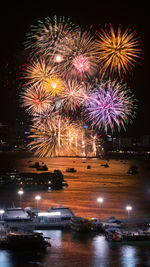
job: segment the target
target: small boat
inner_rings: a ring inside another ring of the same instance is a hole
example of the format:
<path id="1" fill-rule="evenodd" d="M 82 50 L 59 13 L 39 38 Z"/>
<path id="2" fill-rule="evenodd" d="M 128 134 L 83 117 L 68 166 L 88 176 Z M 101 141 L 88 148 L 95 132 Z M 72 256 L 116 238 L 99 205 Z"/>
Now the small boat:
<path id="1" fill-rule="evenodd" d="M 101 164 L 101 166 L 104 166 L 106 168 L 110 167 L 109 166 L 107 163 L 105 164 Z"/>
<path id="2" fill-rule="evenodd" d="M 108 227 L 105 231 L 105 235 L 107 240 L 110 241 L 119 242 L 123 240 L 123 236 L 122 233 L 119 228 L 111 227 L 109 229 Z"/>
<path id="3" fill-rule="evenodd" d="M 116 228 L 120 228 L 121 224 L 122 226 L 123 221 L 117 219 L 113 216 L 109 216 L 109 217 L 108 221 L 102 222 L 101 223 L 101 227 L 102 231 L 106 231 L 104 230 L 111 228 L 112 227 Z"/>
<path id="4" fill-rule="evenodd" d="M 49 246 L 51 246 L 50 242 L 49 242 L 45 240 L 47 238 L 44 238 L 42 233 L 30 232 L 10 232 L 6 234 L 6 236 L 0 239 L 0 247 L 3 248 L 3 247 L 8 249 L 17 250 L 26 250 L 33 249 L 31 250 L 38 249 L 45 249 Z"/>
<path id="5" fill-rule="evenodd" d="M 66 172 L 72 172 L 73 173 L 77 171 L 73 168 L 68 168 L 67 167 Z"/>
<path id="6" fill-rule="evenodd" d="M 87 169 L 91 169 L 91 166 L 89 165 L 87 165 Z"/>
<path id="7" fill-rule="evenodd" d="M 42 163 L 40 166 L 39 162 L 35 162 L 35 164 L 33 164 L 29 165 L 29 168 L 34 168 L 39 171 L 47 171 L 48 169 L 47 165 L 42 162 Z"/>
<path id="8" fill-rule="evenodd" d="M 131 166 L 129 170 L 128 169 L 128 174 L 137 174 L 138 173 L 138 169 L 137 166 L 133 166 L 135 165 Z"/>
<path id="9" fill-rule="evenodd" d="M 70 223 L 70 228 L 75 231 L 80 232 L 85 232 L 96 231 L 98 229 L 99 223 L 98 219 L 86 218 L 84 218 L 75 216 L 71 218 Z"/>
<path id="10" fill-rule="evenodd" d="M 150 242 L 150 233 L 143 233 L 133 232 L 129 232 L 127 233 L 123 233 L 123 240 L 126 241 L 142 241 L 149 240 Z"/>

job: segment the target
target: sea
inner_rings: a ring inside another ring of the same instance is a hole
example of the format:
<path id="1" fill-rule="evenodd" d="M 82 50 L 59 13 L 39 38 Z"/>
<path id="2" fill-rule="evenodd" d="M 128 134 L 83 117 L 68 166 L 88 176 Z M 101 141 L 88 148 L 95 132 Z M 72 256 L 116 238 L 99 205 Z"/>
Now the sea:
<path id="1" fill-rule="evenodd" d="M 29 155 L 15 154 L 0 156 L 1 162 L 1 168 L 5 166 L 12 166 L 20 172 L 27 172 L 36 171 L 28 167 L 31 163 L 40 162 L 44 162 L 48 167 L 48 171 L 52 172 L 57 169 L 61 170 L 68 185 L 68 187 L 58 190 L 47 190 L 43 191 L 25 190 L 20 203 L 20 199 L 17 189 L 0 190 L 0 208 L 15 206 L 30 207 L 36 207 L 37 203 L 35 199 L 36 194 L 42 196 L 38 203 L 38 207 L 41 211 L 45 211 L 52 207 L 58 207 L 62 205 L 71 209 L 76 216 L 95 218 L 102 220 L 108 220 L 109 216 L 114 216 L 118 219 L 128 218 L 128 215 L 132 218 L 137 218 L 150 217 L 150 159 L 140 158 L 137 159 L 124 157 L 102 159 L 96 158 L 60 158 L 36 158 Z M 56 229 L 58 230 L 45 230 L 41 231 L 45 237 L 50 237 L 51 247 L 48 247 L 44 252 L 38 251 L 36 252 L 31 250 L 19 251 L 0 250 L 0 267 L 83 267 L 119 267 L 150 266 L 150 241 L 136 241 L 112 243 L 106 240 L 104 235 L 98 232 L 84 233 L 79 233 L 65 229 L 65 230 Z M 134 175 L 127 173 L 132 164 L 138 167 L 138 173 Z M 71 173 L 65 172 L 68 167 L 75 168 L 77 172 Z M 127 215 L 126 206 L 131 205 L 132 209 Z M 104 199 L 101 204 L 96 200 L 100 197 Z M 106 162 L 109 166 L 105 169 Z M 86 167 L 90 164 L 90 168 Z"/>

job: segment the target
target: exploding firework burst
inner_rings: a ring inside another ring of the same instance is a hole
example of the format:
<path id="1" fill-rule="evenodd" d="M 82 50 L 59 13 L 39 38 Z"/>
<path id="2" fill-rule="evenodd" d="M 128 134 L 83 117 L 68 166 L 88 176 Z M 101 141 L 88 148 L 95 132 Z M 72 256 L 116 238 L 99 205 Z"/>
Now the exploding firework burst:
<path id="1" fill-rule="evenodd" d="M 33 124 L 30 131 L 31 133 L 30 137 L 32 140 L 29 145 L 30 150 L 34 152 L 36 156 L 45 157 L 50 157 L 61 156 L 65 155 L 70 151 L 74 151 L 74 143 L 69 141 L 69 137 L 71 132 L 72 127 L 71 122 L 67 119 L 63 119 L 59 116 L 53 116 L 48 120 L 44 123 L 39 122 L 39 120 Z"/>
<path id="2" fill-rule="evenodd" d="M 69 110 L 73 110 L 73 111 L 77 109 L 82 103 L 82 102 L 81 85 L 75 80 L 68 80 L 68 82 L 66 84 L 66 88 L 61 96 L 62 102 L 62 106 L 63 104 L 64 109 Z"/>
<path id="3" fill-rule="evenodd" d="M 54 76 L 46 79 L 45 80 L 43 83 L 43 87 L 46 91 L 47 92 L 50 94 L 55 95 L 53 96 L 60 95 L 65 88 L 65 83 L 61 78 L 57 76 Z"/>
<path id="4" fill-rule="evenodd" d="M 134 106 L 135 108 L 135 101 L 131 92 L 132 91 L 126 90 L 125 85 L 121 85 L 120 83 L 109 81 L 105 83 L 101 83 L 99 87 L 95 89 L 91 95 L 90 94 L 89 102 L 86 109 L 87 113 L 87 120 L 92 122 L 97 128 L 102 129 L 106 132 L 110 129 L 112 132 L 115 128 L 116 125 L 119 130 L 122 126 L 125 130 L 125 125 L 129 122 L 131 122 L 131 117 L 132 119 L 135 115 Z"/>
<path id="5" fill-rule="evenodd" d="M 103 74 L 104 75 L 107 70 L 111 73 L 118 73 L 120 77 L 123 73 L 125 73 L 135 65 L 136 59 L 140 57 L 141 50 L 139 47 L 139 40 L 138 36 L 134 33 L 129 31 L 128 29 L 123 32 L 122 32 L 120 26 L 118 29 L 117 35 L 114 30 L 114 29 L 111 25 L 110 27 L 110 31 L 102 31 L 102 33 L 98 33 L 98 38 L 95 42 L 95 51 L 97 56 L 99 60 L 102 64 Z"/>
<path id="6" fill-rule="evenodd" d="M 47 62 L 43 59 L 39 59 L 32 61 L 28 66 L 25 74 L 25 78 L 28 80 L 27 84 L 33 84 L 45 82 L 48 78 L 55 76 L 59 73 L 58 72 L 55 66 L 49 62 Z"/>
<path id="7" fill-rule="evenodd" d="M 45 22 L 39 21 L 37 26 L 31 26 L 31 30 L 30 31 L 27 35 L 27 40 L 25 44 L 26 48 L 30 49 L 34 55 L 38 56 L 39 55 L 43 55 L 47 57 L 54 57 L 54 61 L 56 62 L 60 62 L 63 58 L 59 55 L 58 50 L 60 50 L 60 47 L 64 46 L 69 37 L 72 32 L 72 29 L 76 27 L 75 26 L 70 20 L 71 19 L 66 19 L 63 17 L 59 17 L 55 16 L 53 17 L 55 18 L 51 19 L 49 17 L 45 18 Z"/>
<path id="8" fill-rule="evenodd" d="M 44 90 L 42 86 L 38 84 L 39 85 L 28 86 L 30 87 L 25 88 L 23 92 L 22 91 L 20 99 L 21 97 L 22 106 L 25 107 L 26 111 L 33 115 L 34 116 L 38 113 L 42 113 L 47 111 L 48 110 L 50 111 L 53 107 L 53 100 L 51 96 Z"/>
<path id="9" fill-rule="evenodd" d="M 34 152 L 36 156 L 47 157 L 70 155 L 79 155 L 86 156 L 88 147 L 96 154 L 100 146 L 96 132 L 100 130 L 109 131 L 124 129 L 127 124 L 135 115 L 136 101 L 130 90 L 127 90 L 125 85 L 116 81 L 112 82 L 111 80 L 104 82 L 98 80 L 97 75 L 102 71 L 101 80 L 108 74 L 121 77 L 125 73 L 131 69 L 139 58 L 141 51 L 139 44 L 139 39 L 136 34 L 129 31 L 128 29 L 122 32 L 119 26 L 117 33 L 111 26 L 109 31 L 104 31 L 97 33 L 97 39 L 96 41 L 89 31 L 82 31 L 81 28 L 77 27 L 63 17 L 57 18 L 55 15 L 54 19 L 46 18 L 44 22 L 39 21 L 37 26 L 32 26 L 30 32 L 27 36 L 26 48 L 31 51 L 29 64 L 24 75 L 27 81 L 21 94 L 21 99 L 22 105 L 32 117 L 32 123 L 29 148 Z M 88 121 L 88 126 L 82 123 Z"/>
<path id="10" fill-rule="evenodd" d="M 61 69 L 62 68 L 63 72 L 67 78 L 77 78 L 79 79 L 90 78 L 96 73 L 97 69 L 97 65 L 96 58 L 94 54 L 93 43 L 93 37 L 91 37 L 90 33 L 86 32 L 82 32 L 78 30 L 71 34 L 64 46 L 60 47 L 60 51 L 58 52 L 63 56 L 63 60 L 60 64 Z"/>

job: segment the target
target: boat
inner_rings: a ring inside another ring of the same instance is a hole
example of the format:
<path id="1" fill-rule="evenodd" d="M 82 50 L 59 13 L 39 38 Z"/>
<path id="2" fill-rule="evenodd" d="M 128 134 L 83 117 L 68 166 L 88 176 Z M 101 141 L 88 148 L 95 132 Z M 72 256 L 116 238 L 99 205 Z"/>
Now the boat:
<path id="1" fill-rule="evenodd" d="M 100 165 L 106 168 L 110 167 L 109 166 L 107 163 L 106 164 L 102 164 Z"/>
<path id="2" fill-rule="evenodd" d="M 41 166 L 39 162 L 35 162 L 34 164 L 30 164 L 29 167 L 30 168 L 34 168 L 39 171 L 43 170 L 41 171 L 47 171 L 48 169 L 47 165 L 45 164 L 43 163 L 45 162 L 42 162 Z"/>
<path id="3" fill-rule="evenodd" d="M 113 227 L 118 228 L 120 228 L 123 222 L 122 220 L 119 220 L 114 217 L 116 216 L 109 216 L 109 219 L 108 220 L 104 222 L 105 221 L 101 222 L 101 230 L 104 231 L 109 228 Z"/>
<path id="4" fill-rule="evenodd" d="M 140 233 L 136 231 L 132 231 L 132 232 L 123 233 L 123 240 L 126 241 L 143 241 L 147 240 L 150 241 L 150 233 L 145 233 L 147 232 Z"/>
<path id="5" fill-rule="evenodd" d="M 58 207 L 51 207 L 48 211 L 44 212 L 37 212 L 33 215 L 35 215 L 35 217 L 33 220 L 33 222 L 35 229 L 50 229 L 65 228 L 69 227 L 69 224 L 71 219 L 74 215 L 74 213 L 67 207 L 61 205 Z M 28 212 L 31 214 L 33 214 L 32 208 L 30 208 L 30 211 L 28 208 Z"/>
<path id="6" fill-rule="evenodd" d="M 129 170 L 128 169 L 128 174 L 137 174 L 138 173 L 138 169 L 137 166 L 133 166 L 135 165 L 131 166 Z"/>
<path id="7" fill-rule="evenodd" d="M 32 219 L 30 215 L 24 210 L 22 208 L 18 208 L 14 207 L 12 208 L 8 208 L 4 209 L 4 213 L 1 216 L 0 225 L 3 225 L 7 230 L 8 231 L 32 231 L 35 229 L 33 223 L 32 224 Z"/>
<path id="8" fill-rule="evenodd" d="M 74 217 L 71 218 L 70 223 L 70 228 L 75 231 L 80 232 L 85 232 L 96 231 L 98 229 L 99 225 L 99 220 L 95 218 L 86 218 L 74 216 Z"/>
<path id="9" fill-rule="evenodd" d="M 1 173 L 0 176 L 0 187 L 12 187 L 10 188 L 16 187 L 20 188 L 20 187 L 24 188 L 33 189 L 38 189 L 46 190 L 44 189 L 51 190 L 55 190 L 64 188 L 68 185 L 66 181 L 64 181 L 64 177 L 61 171 L 59 170 L 54 170 L 54 172 L 44 172 L 36 173 L 32 172 L 18 173 L 17 172 L 11 173 Z"/>
<path id="10" fill-rule="evenodd" d="M 111 227 L 109 229 L 108 227 L 105 231 L 105 236 L 108 241 L 110 241 L 119 242 L 123 240 L 123 236 L 122 233 L 119 228 Z"/>
<path id="11" fill-rule="evenodd" d="M 67 167 L 66 172 L 70 172 L 73 173 L 77 171 L 73 168 L 68 168 Z"/>
<path id="12" fill-rule="evenodd" d="M 87 169 L 91 169 L 91 166 L 89 165 L 87 165 Z"/>
<path id="13" fill-rule="evenodd" d="M 5 248 L 13 250 L 28 250 L 33 249 L 31 250 L 38 249 L 45 249 L 49 246 L 51 246 L 50 242 L 46 241 L 46 238 L 44 238 L 42 233 L 32 232 L 9 232 L 4 237 L 0 239 L 0 246 L 1 248 Z"/>

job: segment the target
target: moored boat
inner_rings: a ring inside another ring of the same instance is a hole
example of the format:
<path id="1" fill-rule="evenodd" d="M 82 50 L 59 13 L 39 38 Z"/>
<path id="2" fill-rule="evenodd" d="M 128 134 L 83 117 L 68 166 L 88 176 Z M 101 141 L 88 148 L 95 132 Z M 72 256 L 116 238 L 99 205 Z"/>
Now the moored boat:
<path id="1" fill-rule="evenodd" d="M 99 225 L 99 220 L 94 218 L 95 219 L 89 218 L 84 218 L 75 216 L 71 218 L 70 223 L 70 228 L 75 231 L 80 232 L 85 232 L 96 231 L 98 229 Z"/>
<path id="2" fill-rule="evenodd" d="M 110 241 L 119 242 L 123 240 L 123 236 L 122 233 L 119 228 L 111 227 L 109 229 L 108 227 L 105 231 L 105 235 L 107 240 Z"/>
<path id="3" fill-rule="evenodd" d="M 45 249 L 49 246 L 51 246 L 50 242 L 46 241 L 46 239 L 44 238 L 42 233 L 30 232 L 10 232 L 6 234 L 6 236 L 0 239 L 0 247 L 14 250 L 19 250 L 40 249 Z"/>
<path id="4" fill-rule="evenodd" d="M 28 213 L 30 214 L 34 214 L 35 216 L 35 218 L 33 220 L 33 224 L 36 230 L 37 229 L 50 229 L 65 228 L 69 227 L 69 224 L 71 219 L 74 215 L 74 213 L 67 207 L 61 205 L 58 207 L 51 207 L 48 211 L 44 212 L 38 212 L 34 213 L 34 210 L 32 213 L 32 208 L 28 209 Z"/>
<path id="5" fill-rule="evenodd" d="M 17 208 L 13 207 L 15 208 L 8 208 L 4 209 L 4 212 L 1 217 L 0 224 L 4 226 L 8 231 L 17 231 L 21 230 L 26 231 L 31 231 L 35 229 L 33 223 L 32 224 L 32 219 L 26 211 L 21 208 Z"/>

